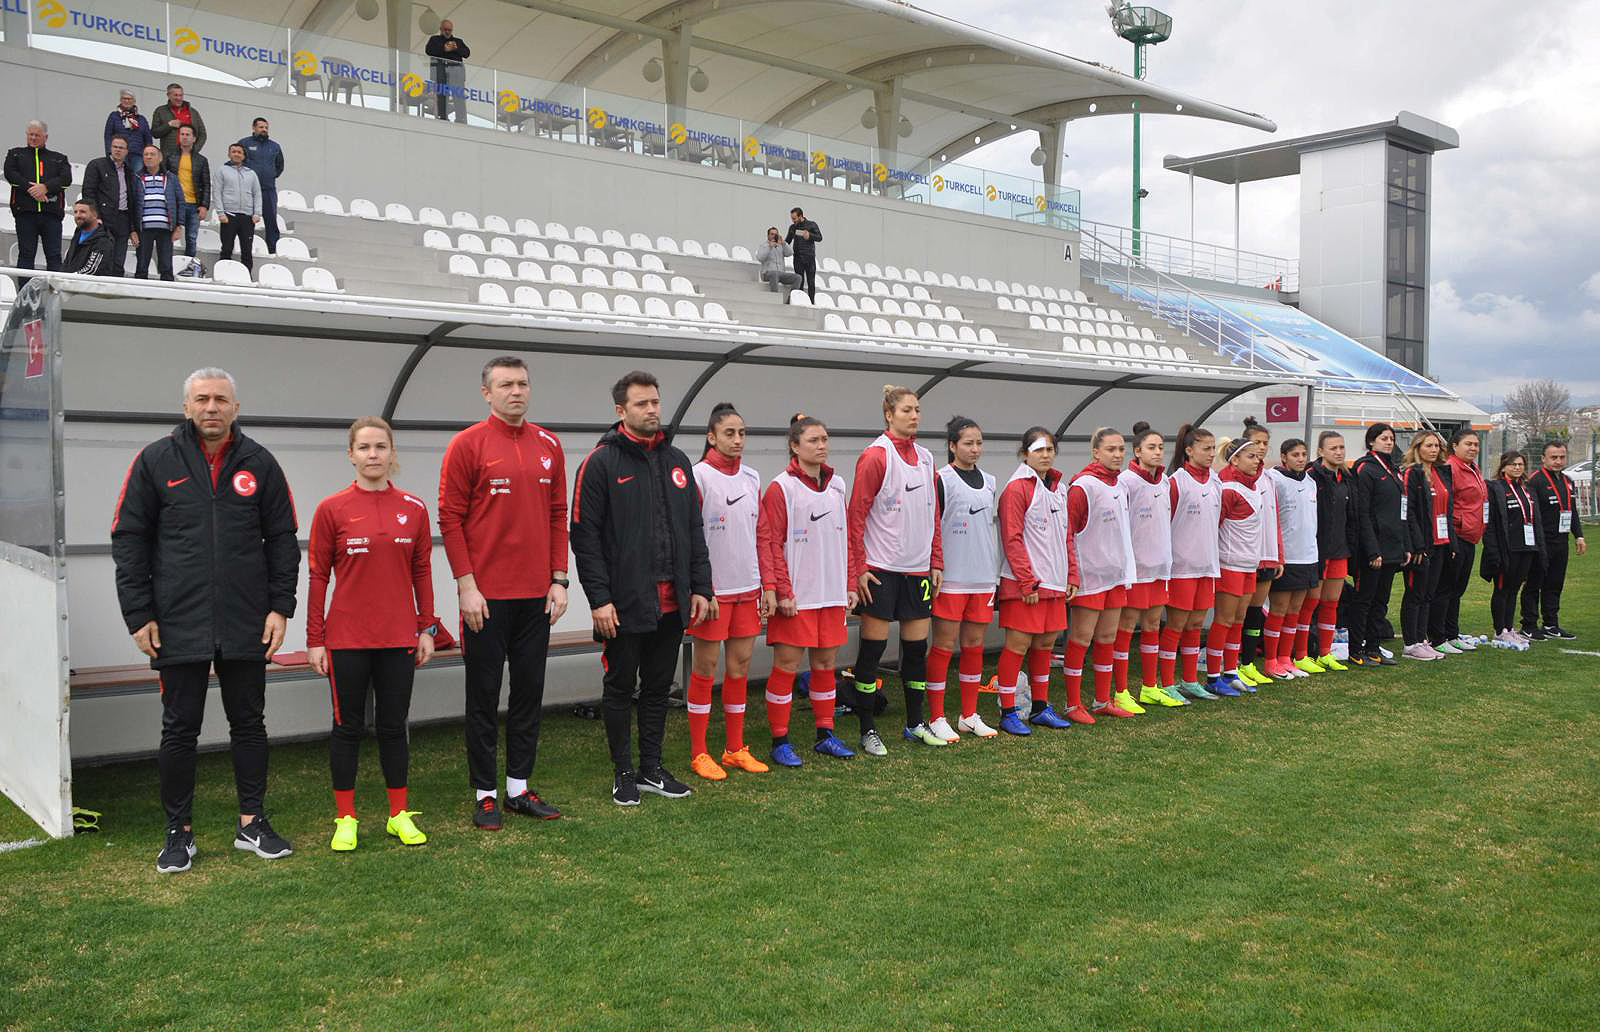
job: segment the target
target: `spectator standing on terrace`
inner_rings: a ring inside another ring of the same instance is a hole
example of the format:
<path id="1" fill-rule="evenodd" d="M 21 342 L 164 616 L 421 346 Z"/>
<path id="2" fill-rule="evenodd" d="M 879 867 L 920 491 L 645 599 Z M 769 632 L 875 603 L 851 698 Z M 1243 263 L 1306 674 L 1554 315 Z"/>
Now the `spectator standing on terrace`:
<path id="1" fill-rule="evenodd" d="M 179 155 L 167 162 L 167 169 L 176 179 L 179 189 L 179 200 L 177 226 L 183 233 L 185 253 L 190 258 L 196 257 L 198 225 L 207 218 L 212 202 L 212 181 L 208 158 L 193 150 L 194 132 L 192 127 L 184 126 L 179 131 Z"/>
<path id="2" fill-rule="evenodd" d="M 772 292 L 782 292 L 786 304 L 788 300 L 788 290 L 801 284 L 800 277 L 786 268 L 785 259 L 794 255 L 794 250 L 789 244 L 785 243 L 776 227 L 769 227 L 765 242 L 757 249 L 756 259 L 761 265 L 760 280 L 770 283 Z"/>
<path id="3" fill-rule="evenodd" d="M 269 124 L 266 118 L 257 116 L 253 121 L 251 134 L 238 142 L 245 150 L 245 163 L 256 175 L 261 192 L 263 228 L 267 251 L 275 256 L 279 233 L 277 215 L 277 201 L 276 180 L 284 171 L 284 155 L 280 145 L 269 138 Z"/>
<path id="4" fill-rule="evenodd" d="M 107 275 L 119 276 L 123 274 L 129 241 L 138 244 L 137 223 L 139 199 L 135 181 L 135 169 L 128 157 L 126 141 L 119 137 L 111 140 L 109 156 L 92 160 L 86 169 L 81 198 L 96 209 L 98 222 L 103 225 L 112 242 Z"/>
<path id="5" fill-rule="evenodd" d="M 237 143 L 228 148 L 228 162 L 219 169 L 215 187 L 215 199 L 221 225 L 221 260 L 232 259 L 234 240 L 239 240 L 241 262 L 253 271 L 252 247 L 255 223 L 259 221 L 261 212 L 261 196 L 259 184 L 254 172 L 244 165 L 244 149 Z"/>
<path id="6" fill-rule="evenodd" d="M 108 116 L 104 130 L 104 154 L 110 156 L 112 140 L 119 138 L 123 140 L 130 155 L 142 155 L 144 148 L 154 142 L 149 123 L 143 114 L 138 112 L 134 92 L 124 89 L 120 94 L 118 107 Z"/>
<path id="7" fill-rule="evenodd" d="M 172 256 L 172 232 L 177 224 L 179 197 L 177 177 L 165 169 L 159 149 L 152 144 L 144 152 L 144 166 L 137 179 L 140 203 L 140 238 L 136 254 L 134 278 L 147 278 L 150 259 L 154 253 L 160 278 L 166 281 L 174 280 Z"/>
<path id="8" fill-rule="evenodd" d="M 196 152 L 202 151 L 207 137 L 204 121 L 197 110 L 184 99 L 184 91 L 181 85 L 174 83 L 167 87 L 168 103 L 158 108 L 153 112 L 150 130 L 165 156 L 170 159 L 176 157 L 179 151 L 179 130 L 186 126 L 192 128 L 195 134 L 194 148 Z"/>
<path id="9" fill-rule="evenodd" d="M 815 296 L 816 256 L 815 245 L 822 240 L 822 233 L 816 223 L 805 218 L 803 209 L 796 207 L 791 209 L 791 224 L 784 242 L 793 246 L 793 262 L 795 274 L 803 280 L 809 297 L 814 302 Z"/>
<path id="10" fill-rule="evenodd" d="M 4 160 L 4 178 L 11 187 L 10 206 L 15 222 L 18 241 L 18 266 L 32 270 L 39 243 L 43 245 L 47 271 L 58 271 L 61 266 L 61 236 L 65 188 L 72 184 L 72 170 L 67 155 L 46 149 L 48 129 L 43 121 L 34 120 L 27 123 L 25 131 L 25 145 L 9 150 Z M 29 280 L 25 277 L 19 281 L 24 286 Z"/>
<path id="11" fill-rule="evenodd" d="M 463 125 L 467 122 L 464 89 L 464 61 L 471 56 L 469 45 L 453 35 L 453 22 L 444 19 L 439 26 L 439 32 L 428 39 L 424 52 L 431 58 L 431 71 L 436 90 L 436 114 L 440 120 L 447 119 L 447 108 L 453 107 L 455 120 Z"/>
<path id="12" fill-rule="evenodd" d="M 80 199 L 73 207 L 75 229 L 61 271 L 86 275 L 112 275 L 110 257 L 112 250 L 112 240 L 100 222 L 96 209 L 89 201 Z"/>

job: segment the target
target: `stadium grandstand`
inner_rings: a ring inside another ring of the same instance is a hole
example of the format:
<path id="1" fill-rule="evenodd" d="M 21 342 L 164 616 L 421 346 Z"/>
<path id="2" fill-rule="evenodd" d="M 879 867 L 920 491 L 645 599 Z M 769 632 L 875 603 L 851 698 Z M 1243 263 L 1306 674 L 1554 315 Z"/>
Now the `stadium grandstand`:
<path id="1" fill-rule="evenodd" d="M 1181 422 L 1263 415 L 1300 435 L 1377 421 L 1452 429 L 1484 422 L 1483 413 L 1426 377 L 1426 364 L 1394 360 L 1330 304 L 1315 308 L 1310 263 L 1090 224 L 1062 170 L 1062 128 L 1079 119 L 1164 114 L 1274 131 L 1272 120 L 886 0 L 591 2 L 464 0 L 450 14 L 472 53 L 457 82 L 438 79 L 423 44 L 437 22 L 401 0 L 168 4 L 150 0 L 6 0 L 0 75 L 12 137 L 40 118 L 80 184 L 122 88 L 151 109 L 176 80 L 209 126 L 212 168 L 261 115 L 287 157 L 277 191 L 277 252 L 256 245 L 254 268 L 223 258 L 214 218 L 173 283 L 0 268 L 0 301 L 9 307 L 0 393 L 0 592 L 10 633 L 40 647 L 6 652 L 0 786 L 52 835 L 71 834 L 71 764 L 153 753 L 155 677 L 129 642 L 117 606 L 107 525 L 131 454 L 174 422 L 180 383 L 195 366 L 221 366 L 238 377 L 245 426 L 276 452 L 303 506 L 348 481 L 343 432 L 355 416 L 382 415 L 395 426 L 408 490 L 436 499 L 440 458 L 451 435 L 482 416 L 477 370 L 491 353 L 524 354 L 533 370 L 531 419 L 561 435 L 571 470 L 613 420 L 607 389 L 621 371 L 641 366 L 660 377 L 667 424 L 693 438 L 716 401 L 736 400 L 752 428 L 748 459 L 767 477 L 782 469 L 789 414 L 800 408 L 829 422 L 838 455 L 853 455 L 874 436 L 880 385 L 906 382 L 922 396 L 924 427 L 968 414 L 1008 449 L 1031 422 L 1082 448 L 1095 428 L 1148 418 L 1169 435 Z M 272 670 L 274 739 L 327 735 L 327 686 L 306 667 L 303 613 Z M 815 293 L 768 290 L 753 253 L 795 206 L 823 227 Z M 586 606 L 577 594 L 552 643 L 548 703 L 594 699 L 594 652 Z M 461 718 L 459 652 L 445 650 L 418 677 L 413 721 Z M 1038 140 L 1035 177 L 963 163 L 987 144 L 1020 133 Z M 433 570 L 444 623 L 456 622 L 449 568 L 438 545 Z M 1225 180 L 1221 161 L 1176 160 L 1175 170 Z M 16 264 L 16 224 L 2 213 L 0 248 Z M 1416 131 L 1404 117 L 1360 142 Z M 212 720 L 201 744 L 226 742 L 225 723 Z"/>

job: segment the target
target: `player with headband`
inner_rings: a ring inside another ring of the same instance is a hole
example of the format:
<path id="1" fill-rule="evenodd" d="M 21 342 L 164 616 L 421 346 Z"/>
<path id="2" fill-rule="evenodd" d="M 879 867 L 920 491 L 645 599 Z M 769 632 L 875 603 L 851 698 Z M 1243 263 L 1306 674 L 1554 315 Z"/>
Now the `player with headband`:
<path id="1" fill-rule="evenodd" d="M 1163 468 L 1164 439 L 1144 421 L 1133 425 L 1131 438 L 1132 460 L 1119 476 L 1119 485 L 1127 499 L 1136 576 L 1120 618 L 1113 654 L 1114 682 L 1119 694 L 1127 691 L 1129 652 L 1134 631 L 1139 631 L 1141 685 L 1137 703 L 1177 708 L 1189 703 L 1178 691 L 1170 668 L 1166 682 L 1161 680 L 1159 665 L 1161 616 L 1168 601 L 1168 583 L 1172 566 L 1171 518 L 1173 508 L 1170 487 Z"/>

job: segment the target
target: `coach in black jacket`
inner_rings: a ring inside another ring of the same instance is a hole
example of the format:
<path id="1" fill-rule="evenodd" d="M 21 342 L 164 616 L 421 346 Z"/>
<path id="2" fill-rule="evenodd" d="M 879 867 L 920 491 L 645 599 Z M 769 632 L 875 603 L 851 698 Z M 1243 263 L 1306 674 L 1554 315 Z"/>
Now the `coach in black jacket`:
<path id="1" fill-rule="evenodd" d="M 1401 478 L 1393 456 L 1395 433 L 1387 423 L 1377 423 L 1369 427 L 1364 438 L 1369 452 L 1353 463 L 1352 472 L 1355 482 L 1357 547 L 1350 566 L 1356 587 L 1346 613 L 1350 660 L 1365 666 L 1395 665 L 1393 660 L 1384 658 L 1378 648 L 1386 626 L 1393 579 L 1397 571 L 1411 562 L 1410 533 L 1402 503 L 1404 496 Z"/>
<path id="2" fill-rule="evenodd" d="M 690 460 L 660 430 L 660 389 L 654 376 L 637 370 L 619 380 L 612 391 L 618 421 L 579 467 L 572 510 L 571 543 L 581 584 L 591 607 L 596 640 L 604 643 L 603 717 L 615 775 L 612 798 L 620 805 L 637 805 L 640 789 L 675 798 L 690 792 L 662 768 L 662 743 L 668 698 L 684 630 L 705 620 L 714 610 L 710 564 Z M 640 763 L 635 774 L 629 737 L 635 685 L 638 690 Z"/>
<path id="3" fill-rule="evenodd" d="M 266 664 L 282 645 L 287 618 L 294 614 L 300 554 L 293 501 L 283 473 L 272 454 L 237 429 L 238 404 L 233 378 L 221 369 L 200 369 L 184 383 L 184 422 L 167 437 L 144 448 L 130 467 L 112 524 L 112 548 L 120 607 L 135 644 L 159 673 L 162 685 L 163 721 L 159 766 L 162 799 L 168 819 L 167 843 L 158 861 L 158 871 L 185 871 L 193 854 L 192 818 L 196 742 L 201 727 L 211 668 L 215 667 L 229 724 L 240 817 L 234 846 L 270 859 L 291 852 L 262 816 L 268 759 L 264 699 Z"/>

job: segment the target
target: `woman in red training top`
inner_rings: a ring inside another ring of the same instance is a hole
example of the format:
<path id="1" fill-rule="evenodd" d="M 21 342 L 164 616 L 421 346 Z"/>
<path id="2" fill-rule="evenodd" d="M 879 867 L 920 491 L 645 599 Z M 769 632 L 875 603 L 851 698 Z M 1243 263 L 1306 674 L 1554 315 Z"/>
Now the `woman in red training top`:
<path id="1" fill-rule="evenodd" d="M 1444 644 L 1444 609 L 1433 604 L 1443 570 L 1453 562 L 1454 539 L 1451 517 L 1452 509 L 1450 475 L 1444 459 L 1445 448 L 1442 436 L 1432 431 L 1423 431 L 1414 436 L 1402 462 L 1402 476 L 1405 486 L 1413 559 L 1405 574 L 1405 588 L 1402 601 L 1402 632 L 1406 646 L 1403 656 L 1420 661 L 1435 661 L 1457 651 L 1441 652 L 1434 646 Z"/>
<path id="2" fill-rule="evenodd" d="M 1038 710 L 1031 722 L 1050 727 L 1069 727 L 1047 707 L 1051 656 L 1055 642 L 1068 625 L 1066 603 L 1076 592 L 1067 508 L 1067 482 L 1053 466 L 1056 450 L 1052 432 L 1036 425 L 1025 432 L 1017 455 L 1022 461 L 1001 493 L 998 505 L 1002 563 L 997 597 L 1000 603 L 999 622 L 1006 635 L 996 674 L 1001 708 L 1000 730 L 1020 737 L 1032 734 L 1015 704 L 1018 682 L 1026 656 L 1032 697 Z M 1043 712 L 1048 722 L 1037 719 Z"/>
<path id="3" fill-rule="evenodd" d="M 1266 523 L 1264 511 L 1269 504 L 1257 488 L 1265 452 L 1264 442 L 1241 439 L 1223 442 L 1220 454 L 1226 465 L 1219 477 L 1221 488 L 1219 551 L 1221 573 L 1218 582 L 1214 617 L 1207 641 L 1208 672 L 1213 676 L 1207 690 L 1223 697 L 1237 697 L 1247 689 L 1238 676 L 1239 651 L 1244 619 L 1258 582 Z"/>
<path id="4" fill-rule="evenodd" d="M 1171 513 L 1171 541 L 1172 571 L 1168 586 L 1167 623 L 1162 633 L 1159 657 L 1161 683 L 1177 685 L 1179 693 L 1192 700 L 1215 700 L 1200 678 L 1199 663 L 1205 617 L 1212 608 L 1220 570 L 1217 531 L 1221 510 L 1220 483 L 1212 468 L 1217 444 L 1212 431 L 1185 423 L 1179 430 L 1168 478 Z"/>
<path id="5" fill-rule="evenodd" d="M 723 402 L 713 407 L 708 423 L 703 458 L 693 466 L 718 605 L 717 616 L 687 630 L 692 641 L 692 671 L 686 697 L 691 744 L 691 771 L 708 780 L 724 780 L 727 772 L 708 753 L 707 738 L 713 689 L 720 653 L 726 651 L 727 667 L 722 691 L 726 742 L 721 764 L 752 773 L 768 772 L 768 766 L 752 756 L 743 739 L 749 662 L 764 613 L 759 570 L 756 535 L 760 496 L 760 475 L 741 461 L 747 428 L 732 404 Z"/>
<path id="6" fill-rule="evenodd" d="M 1098 428 L 1091 439 L 1091 463 L 1072 480 L 1068 495 L 1070 530 L 1069 543 L 1079 580 L 1079 591 L 1074 595 L 1069 612 L 1069 628 L 1063 663 L 1068 702 L 1064 716 L 1075 723 L 1092 724 L 1095 718 L 1081 703 L 1082 666 L 1092 644 L 1094 672 L 1093 715 L 1126 718 L 1145 712 L 1125 690 L 1112 697 L 1116 637 L 1128 592 L 1137 576 L 1131 536 L 1127 497 L 1119 480 L 1126 454 L 1126 441 L 1115 428 Z"/>
<path id="7" fill-rule="evenodd" d="M 1187 704 L 1170 675 L 1165 683 L 1159 678 L 1160 620 L 1168 599 L 1168 585 L 1172 564 L 1171 518 L 1173 506 L 1170 485 L 1163 469 L 1164 439 L 1142 420 L 1132 427 L 1132 460 L 1118 479 L 1128 499 L 1130 530 L 1136 562 L 1136 577 L 1123 610 L 1113 653 L 1115 689 L 1126 692 L 1132 633 L 1140 631 L 1141 688 L 1137 701 L 1142 705 L 1177 707 Z"/>
<path id="8" fill-rule="evenodd" d="M 756 534 L 765 609 L 769 612 L 767 639 L 774 653 L 765 696 L 772 737 L 772 760 L 783 767 L 803 765 L 788 739 L 793 686 L 801 662 L 810 654 L 809 692 L 816 728 L 815 752 L 844 760 L 855 755 L 833 734 L 836 693 L 835 662 L 838 650 L 847 640 L 846 613 L 858 600 L 848 583 L 848 540 L 846 488 L 827 463 L 829 434 L 822 421 L 796 413 L 788 433 L 789 466 L 770 483 L 763 498 Z"/>
<path id="9" fill-rule="evenodd" d="M 351 851 L 358 845 L 354 793 L 367 692 L 373 690 L 380 761 L 388 791 L 389 816 L 385 831 L 409 846 L 427 842 L 407 807 L 408 755 L 407 722 L 415 669 L 433 654 L 435 626 L 431 573 L 432 542 L 427 509 L 419 499 L 394 487 L 388 479 L 396 464 L 392 430 L 384 420 L 370 417 L 356 420 L 349 429 L 348 456 L 358 475 L 354 484 L 321 502 L 313 518 L 309 539 L 308 662 L 315 672 L 330 679 L 333 719 L 329 753 L 336 814 L 332 850 Z M 330 576 L 334 581 L 332 604 L 325 604 Z"/>
<path id="10" fill-rule="evenodd" d="M 1455 432 L 1451 441 L 1451 452 L 1446 461 L 1450 469 L 1453 492 L 1452 528 L 1456 541 L 1454 559 L 1441 578 L 1439 592 L 1444 600 L 1443 632 L 1448 645 L 1459 651 L 1473 651 L 1489 639 L 1460 633 L 1460 602 L 1471 582 L 1478 544 L 1483 538 L 1489 510 L 1487 485 L 1478 465 L 1480 438 L 1478 432 L 1469 428 Z"/>

